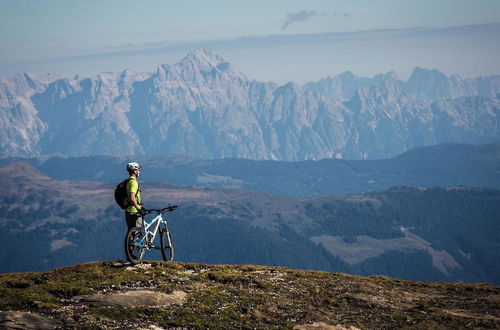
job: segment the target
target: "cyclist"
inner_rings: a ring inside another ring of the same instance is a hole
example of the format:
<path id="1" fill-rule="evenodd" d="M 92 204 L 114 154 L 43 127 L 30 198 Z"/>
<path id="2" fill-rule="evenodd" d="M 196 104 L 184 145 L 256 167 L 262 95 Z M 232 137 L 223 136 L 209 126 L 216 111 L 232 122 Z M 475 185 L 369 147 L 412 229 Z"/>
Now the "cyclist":
<path id="1" fill-rule="evenodd" d="M 140 174 L 141 170 L 140 164 L 136 162 L 131 162 L 127 164 L 127 170 L 129 174 L 129 180 L 126 186 L 127 194 L 131 205 L 126 208 L 125 213 L 125 218 L 127 223 L 128 229 L 135 227 L 141 227 L 143 219 L 143 217 L 148 211 L 142 206 L 141 201 L 141 191 L 139 187 L 138 178 Z"/>

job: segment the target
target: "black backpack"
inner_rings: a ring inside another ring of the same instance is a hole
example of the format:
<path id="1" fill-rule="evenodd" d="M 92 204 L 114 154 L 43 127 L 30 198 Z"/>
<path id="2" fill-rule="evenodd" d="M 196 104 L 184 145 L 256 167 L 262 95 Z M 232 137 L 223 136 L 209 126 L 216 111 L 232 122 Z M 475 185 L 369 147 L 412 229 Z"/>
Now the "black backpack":
<path id="1" fill-rule="evenodd" d="M 118 205 L 123 209 L 125 209 L 129 206 L 131 205 L 130 202 L 129 197 L 127 193 L 127 184 L 131 178 L 127 178 L 121 182 L 116 186 L 115 193 L 115 200 Z"/>

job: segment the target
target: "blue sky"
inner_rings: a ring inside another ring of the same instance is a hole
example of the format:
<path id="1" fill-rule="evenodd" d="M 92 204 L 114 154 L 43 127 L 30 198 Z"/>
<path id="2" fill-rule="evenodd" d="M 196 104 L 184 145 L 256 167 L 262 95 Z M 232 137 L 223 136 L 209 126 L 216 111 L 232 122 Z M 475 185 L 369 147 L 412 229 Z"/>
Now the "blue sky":
<path id="1" fill-rule="evenodd" d="M 174 64 L 190 51 L 202 47 L 221 55 L 251 78 L 282 83 L 289 81 L 306 82 L 350 70 L 363 77 L 394 70 L 405 79 L 415 66 L 439 69 L 448 74 L 456 73 L 468 77 L 500 73 L 500 1 L 496 0 L 344 0 L 274 1 L 212 0 L 188 0 L 180 1 L 158 0 L 0 0 L 0 76 L 11 76 L 18 72 L 59 73 L 68 76 L 76 75 L 89 76 L 105 71 L 122 71 L 129 68 L 138 71 L 154 71 L 159 64 Z"/>

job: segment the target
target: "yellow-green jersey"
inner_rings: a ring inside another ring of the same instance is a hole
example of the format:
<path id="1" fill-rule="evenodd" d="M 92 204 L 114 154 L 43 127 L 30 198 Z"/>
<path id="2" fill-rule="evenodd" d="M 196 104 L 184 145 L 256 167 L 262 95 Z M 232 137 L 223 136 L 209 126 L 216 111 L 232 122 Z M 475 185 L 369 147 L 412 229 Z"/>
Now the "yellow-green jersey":
<path id="1" fill-rule="evenodd" d="M 126 186 L 127 194 L 129 197 L 131 192 L 135 193 L 137 204 L 141 204 L 141 196 L 138 182 L 136 178 L 130 177 L 128 182 Z M 126 211 L 132 213 L 137 213 L 138 211 L 135 207 L 131 205 L 126 208 Z"/>

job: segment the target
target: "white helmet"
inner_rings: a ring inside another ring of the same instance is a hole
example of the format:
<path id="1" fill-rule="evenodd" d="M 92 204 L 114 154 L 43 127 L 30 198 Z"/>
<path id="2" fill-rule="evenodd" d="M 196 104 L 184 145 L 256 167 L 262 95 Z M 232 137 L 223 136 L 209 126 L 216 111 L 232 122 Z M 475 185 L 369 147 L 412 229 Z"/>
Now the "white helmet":
<path id="1" fill-rule="evenodd" d="M 127 171 L 139 170 L 141 168 L 139 163 L 135 162 L 131 162 L 127 164 Z"/>

